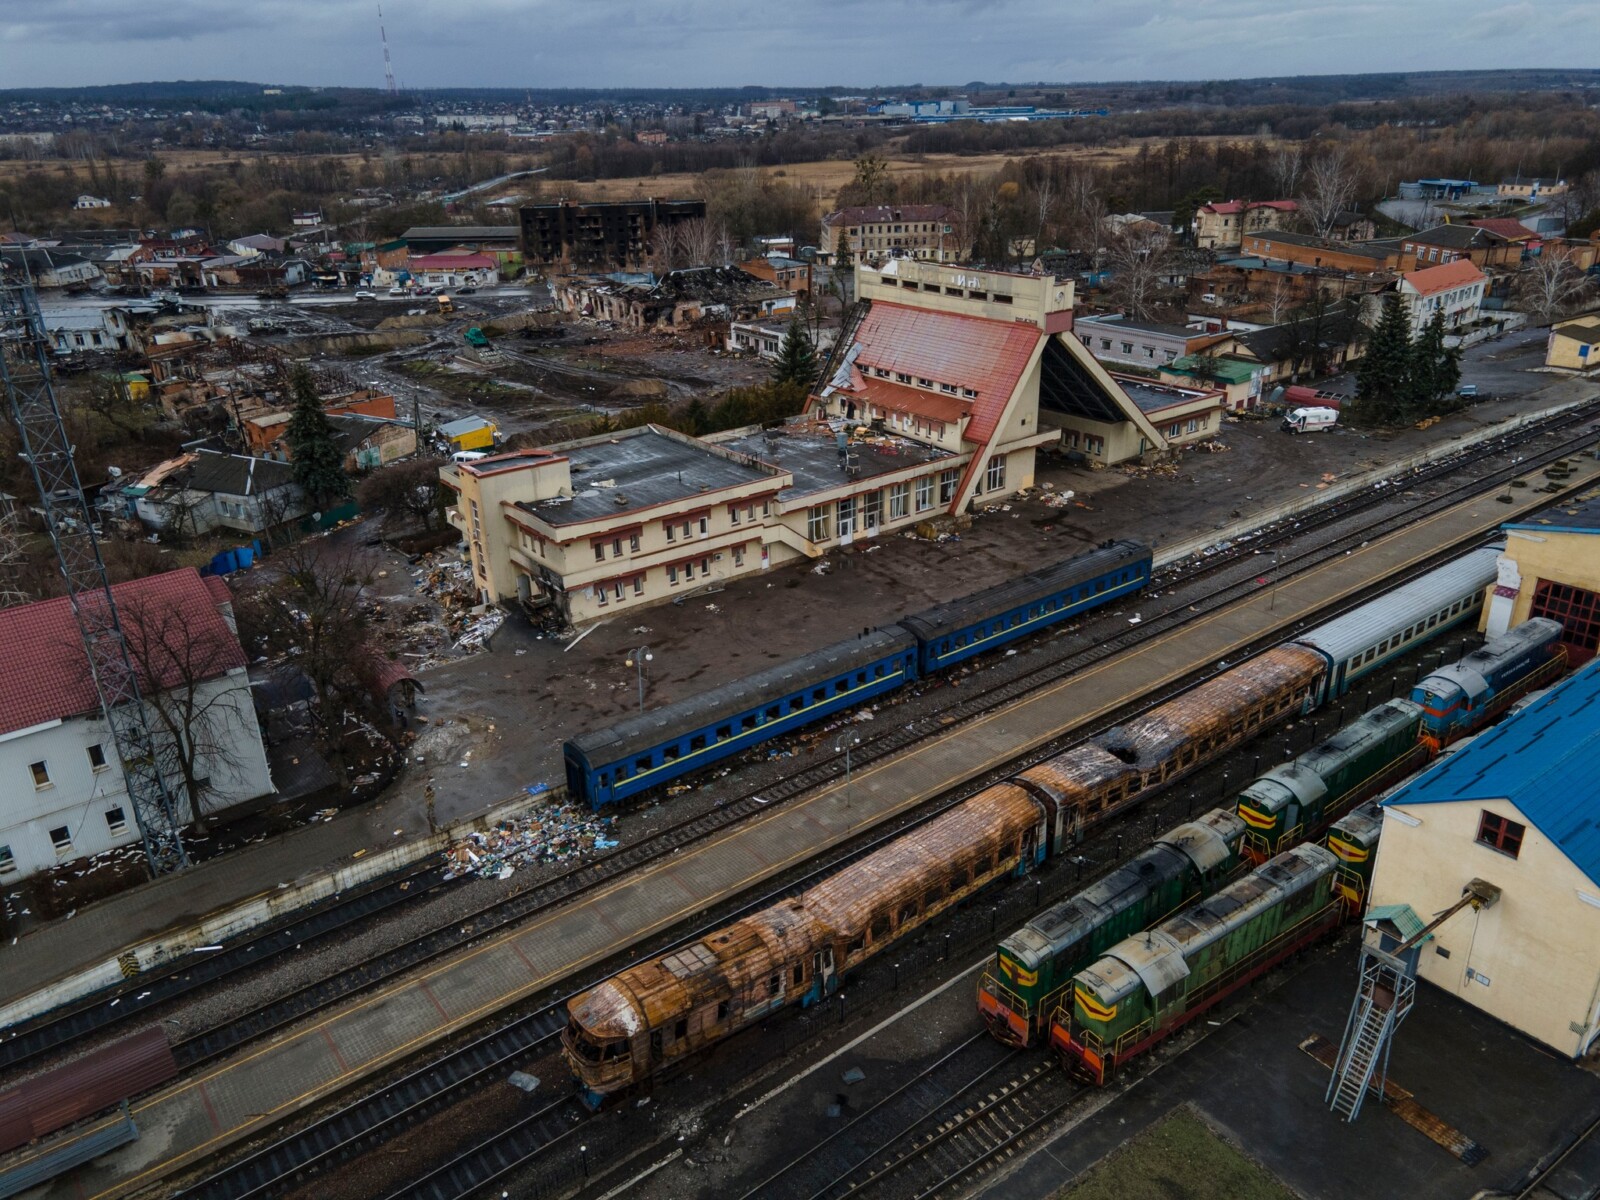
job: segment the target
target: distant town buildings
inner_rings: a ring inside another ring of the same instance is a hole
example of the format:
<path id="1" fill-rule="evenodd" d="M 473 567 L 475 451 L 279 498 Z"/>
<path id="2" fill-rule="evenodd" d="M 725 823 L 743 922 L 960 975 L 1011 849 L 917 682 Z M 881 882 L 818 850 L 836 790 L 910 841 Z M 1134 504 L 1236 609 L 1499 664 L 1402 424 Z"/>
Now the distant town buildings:
<path id="1" fill-rule="evenodd" d="M 959 225 L 959 214 L 950 206 L 939 204 L 849 207 L 831 212 L 822 219 L 820 253 L 831 262 L 846 238 L 853 258 L 865 261 L 877 261 L 893 257 L 907 257 L 936 262 L 955 262 L 965 258 L 966 243 Z"/>

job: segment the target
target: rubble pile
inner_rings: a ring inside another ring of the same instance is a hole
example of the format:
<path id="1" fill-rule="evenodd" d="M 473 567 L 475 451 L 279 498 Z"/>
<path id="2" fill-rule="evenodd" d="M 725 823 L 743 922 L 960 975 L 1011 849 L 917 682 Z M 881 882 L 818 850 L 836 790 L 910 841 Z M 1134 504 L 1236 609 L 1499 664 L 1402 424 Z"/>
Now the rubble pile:
<path id="1" fill-rule="evenodd" d="M 563 803 L 550 803 L 516 816 L 503 819 L 486 831 L 474 831 L 454 843 L 444 852 L 447 878 L 468 877 L 509 879 L 517 866 L 570 862 L 597 852 L 612 850 L 619 844 L 613 835 L 614 817 L 596 815 L 585 808 Z"/>
<path id="2" fill-rule="evenodd" d="M 483 649 L 505 618 L 503 610 L 480 604 L 469 566 L 452 550 L 447 549 L 423 556 L 411 569 L 412 599 L 378 606 L 375 614 L 388 628 L 412 670 L 424 670 Z"/>

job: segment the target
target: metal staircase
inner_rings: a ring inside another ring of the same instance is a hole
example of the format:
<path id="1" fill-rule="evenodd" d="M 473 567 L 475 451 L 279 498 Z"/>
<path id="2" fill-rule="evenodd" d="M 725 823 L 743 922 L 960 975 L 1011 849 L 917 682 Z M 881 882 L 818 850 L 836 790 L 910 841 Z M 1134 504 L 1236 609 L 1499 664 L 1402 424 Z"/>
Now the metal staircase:
<path id="1" fill-rule="evenodd" d="M 1360 984 L 1349 1015 L 1338 1058 L 1326 1097 L 1333 1111 L 1349 1122 L 1356 1120 L 1370 1087 L 1381 1097 L 1386 1084 L 1389 1055 L 1394 1032 L 1414 1004 L 1415 978 L 1405 963 L 1373 948 L 1363 947 Z"/>
<path id="2" fill-rule="evenodd" d="M 1333 1111 L 1349 1122 L 1354 1122 L 1370 1089 L 1382 1099 L 1386 1091 L 1388 1061 L 1395 1031 L 1414 1005 L 1419 949 L 1447 919 L 1466 908 L 1480 910 L 1497 903 L 1502 889 L 1477 877 L 1464 886 L 1461 897 L 1424 925 L 1408 904 L 1377 906 L 1366 913 L 1359 982 L 1325 1099 Z"/>
<path id="3" fill-rule="evenodd" d="M 857 299 L 844 314 L 837 338 L 824 358 L 812 387 L 813 393 L 821 393 L 827 388 L 854 342 L 854 338 L 871 304 L 869 300 Z"/>

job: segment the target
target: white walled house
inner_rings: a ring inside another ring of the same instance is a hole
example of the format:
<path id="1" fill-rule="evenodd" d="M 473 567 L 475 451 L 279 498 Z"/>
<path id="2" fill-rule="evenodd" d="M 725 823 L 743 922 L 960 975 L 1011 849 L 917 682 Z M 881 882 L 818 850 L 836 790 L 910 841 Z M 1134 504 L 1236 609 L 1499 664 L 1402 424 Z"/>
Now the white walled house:
<path id="1" fill-rule="evenodd" d="M 140 840 L 112 734 L 102 719 L 85 652 L 67 600 L 63 597 L 0 610 L 0 654 L 10 666 L 0 676 L 0 885 Z M 203 812 L 213 812 L 272 793 L 273 787 L 253 707 L 244 654 L 233 627 L 231 600 L 225 583 L 187 568 L 117 585 L 114 592 L 137 672 L 146 686 L 153 730 L 162 737 L 161 712 L 194 714 L 182 727 L 196 748 L 194 772 Z M 181 820 L 189 819 L 190 793 L 180 783 L 175 798 Z"/>
<path id="2" fill-rule="evenodd" d="M 1410 318 L 1412 336 L 1417 336 L 1430 324 L 1436 312 L 1443 312 L 1445 332 L 1455 334 L 1479 320 L 1487 278 L 1470 259 L 1460 259 L 1453 262 L 1412 272 L 1401 276 L 1398 285 L 1398 292 Z"/>

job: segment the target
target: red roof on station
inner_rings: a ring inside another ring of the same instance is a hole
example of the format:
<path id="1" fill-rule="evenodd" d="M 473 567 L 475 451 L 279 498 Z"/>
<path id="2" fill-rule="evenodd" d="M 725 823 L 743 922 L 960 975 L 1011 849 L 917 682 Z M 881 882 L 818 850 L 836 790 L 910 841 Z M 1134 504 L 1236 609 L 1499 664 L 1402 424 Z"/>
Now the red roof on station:
<path id="1" fill-rule="evenodd" d="M 977 397 L 966 401 L 972 415 L 964 440 L 987 445 L 1038 344 L 1047 336 L 1036 326 L 909 307 L 876 300 L 864 318 L 853 340 L 861 347 L 855 364 L 888 370 L 976 391 Z"/>
<path id="2" fill-rule="evenodd" d="M 1483 229 L 1500 236 L 1509 241 L 1527 241 L 1538 240 L 1539 235 L 1514 218 L 1485 218 L 1472 220 L 1470 224 L 1475 227 Z"/>
<path id="3" fill-rule="evenodd" d="M 0 674 L 0 735 L 94 712 L 100 707 L 80 635 L 69 601 L 63 597 L 0 610 L 0 660 L 12 664 Z M 135 613 L 148 612 L 204 649 L 211 679 L 247 664 L 241 644 L 219 610 L 232 597 L 220 594 L 216 583 L 202 578 L 193 567 L 114 585 L 113 594 L 125 628 L 134 628 Z M 180 660 L 162 662 L 158 686 L 168 689 L 182 682 L 183 668 Z M 149 626 L 149 643 L 164 660 L 160 630 Z"/>
<path id="4" fill-rule="evenodd" d="M 861 377 L 858 371 L 850 394 L 859 399 L 892 411 L 909 412 L 938 422 L 957 423 L 971 413 L 973 401 L 950 395 L 931 393 L 917 388 L 880 379 Z"/>

